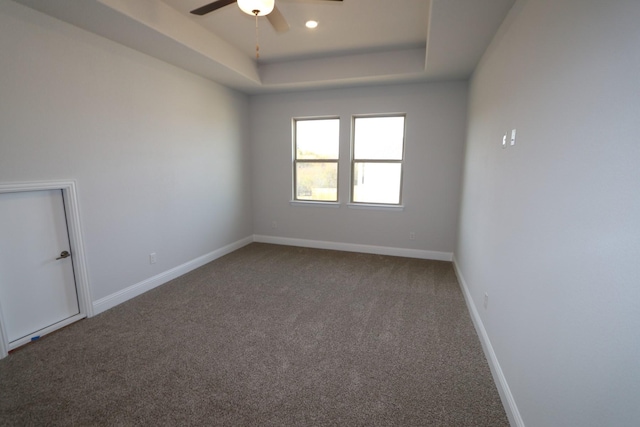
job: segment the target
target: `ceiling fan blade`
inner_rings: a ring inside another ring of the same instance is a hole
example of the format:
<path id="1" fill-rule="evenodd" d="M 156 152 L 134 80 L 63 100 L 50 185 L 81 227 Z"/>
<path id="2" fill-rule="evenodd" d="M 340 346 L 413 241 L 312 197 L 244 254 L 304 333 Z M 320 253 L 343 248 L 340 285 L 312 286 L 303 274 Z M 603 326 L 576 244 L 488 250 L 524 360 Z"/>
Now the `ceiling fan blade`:
<path id="1" fill-rule="evenodd" d="M 277 6 L 275 6 L 272 12 L 267 15 L 266 16 L 270 23 L 277 33 L 282 33 L 288 31 L 290 27 L 288 23 L 285 18 L 279 10 Z"/>
<path id="2" fill-rule="evenodd" d="M 207 14 L 223 7 L 237 2 L 237 0 L 218 0 L 191 11 L 190 13 L 201 16 Z"/>

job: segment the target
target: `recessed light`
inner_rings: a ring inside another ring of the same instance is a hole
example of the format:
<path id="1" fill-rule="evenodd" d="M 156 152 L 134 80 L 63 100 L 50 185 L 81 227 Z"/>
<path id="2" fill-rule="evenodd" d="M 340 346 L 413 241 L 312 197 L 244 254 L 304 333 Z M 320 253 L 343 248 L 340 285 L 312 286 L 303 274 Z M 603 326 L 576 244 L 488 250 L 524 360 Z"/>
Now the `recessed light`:
<path id="1" fill-rule="evenodd" d="M 318 26 L 318 22 L 313 20 L 310 20 L 306 22 L 305 25 L 307 28 L 312 29 L 316 28 Z"/>

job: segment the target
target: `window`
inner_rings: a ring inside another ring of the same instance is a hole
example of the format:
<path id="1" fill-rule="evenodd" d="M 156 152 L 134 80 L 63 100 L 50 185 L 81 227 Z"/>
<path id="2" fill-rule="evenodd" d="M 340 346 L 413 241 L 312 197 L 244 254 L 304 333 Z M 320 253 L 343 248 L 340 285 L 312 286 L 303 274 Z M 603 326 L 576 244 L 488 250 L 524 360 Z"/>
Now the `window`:
<path id="1" fill-rule="evenodd" d="M 395 115 L 391 116 L 381 116 L 353 117 L 352 175 L 352 182 L 351 203 L 388 204 L 399 205 L 401 201 L 402 171 L 404 148 L 405 124 L 405 115 Z"/>
<path id="2" fill-rule="evenodd" d="M 294 200 L 309 201 L 338 202 L 338 193 L 337 189 L 338 177 L 339 143 L 339 118 L 323 118 L 321 119 L 294 119 Z"/>

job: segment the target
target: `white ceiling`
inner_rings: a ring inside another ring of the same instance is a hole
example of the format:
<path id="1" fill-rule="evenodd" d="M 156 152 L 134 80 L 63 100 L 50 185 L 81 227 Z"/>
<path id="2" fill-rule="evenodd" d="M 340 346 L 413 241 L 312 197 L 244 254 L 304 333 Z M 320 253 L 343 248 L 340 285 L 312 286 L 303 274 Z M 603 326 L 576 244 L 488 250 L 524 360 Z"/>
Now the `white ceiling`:
<path id="1" fill-rule="evenodd" d="M 234 3 L 202 17 L 191 15 L 189 11 L 206 4 L 212 0 L 14 0 L 40 11 L 231 87 L 249 93 L 413 81 L 467 79 L 515 0 L 345 0 L 341 2 L 313 0 L 276 0 L 276 4 L 291 26 L 289 32 L 277 34 L 264 16 L 258 18 L 260 59 L 255 60 L 255 17 L 244 14 Z M 304 28 L 307 19 L 317 20 L 320 24 L 314 31 Z"/>
<path id="2" fill-rule="evenodd" d="M 277 6 L 290 25 L 290 30 L 285 33 L 277 34 L 265 17 L 259 18 L 259 26 L 260 56 L 262 61 L 283 60 L 292 58 L 316 56 L 372 50 L 380 50 L 407 46 L 424 48 L 426 43 L 429 7 L 429 0 L 402 0 L 388 1 L 360 0 L 331 1 L 311 0 L 276 0 Z M 249 56 L 255 56 L 255 18 L 241 11 L 237 5 L 229 5 L 203 16 L 188 15 L 190 11 L 213 0 L 161 0 L 178 11 L 190 16 L 193 21 L 228 41 Z M 305 22 L 311 19 L 318 21 L 320 26 L 311 31 L 304 26 Z"/>

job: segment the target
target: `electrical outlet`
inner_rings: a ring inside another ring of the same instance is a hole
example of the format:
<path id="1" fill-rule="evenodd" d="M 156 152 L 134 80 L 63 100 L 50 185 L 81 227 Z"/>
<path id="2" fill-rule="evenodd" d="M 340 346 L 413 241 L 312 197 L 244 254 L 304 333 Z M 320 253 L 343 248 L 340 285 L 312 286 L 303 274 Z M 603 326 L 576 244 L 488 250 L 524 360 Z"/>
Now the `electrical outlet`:
<path id="1" fill-rule="evenodd" d="M 273 220 L 275 221 L 272 221 L 271 225 L 272 229 L 276 229 L 278 228 L 277 221 Z"/>
<path id="2" fill-rule="evenodd" d="M 516 141 L 516 129 L 512 129 L 511 132 L 511 136 L 510 145 L 513 146 L 515 145 Z"/>
<path id="3" fill-rule="evenodd" d="M 489 297 L 488 293 L 485 293 L 483 303 L 484 309 L 487 309 L 488 305 Z"/>
<path id="4" fill-rule="evenodd" d="M 416 233 L 414 232 L 410 232 L 409 235 L 409 239 L 411 240 L 415 240 L 416 236 Z"/>
<path id="5" fill-rule="evenodd" d="M 155 264 L 157 261 L 156 252 L 149 254 L 149 263 L 151 264 Z"/>

